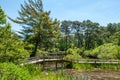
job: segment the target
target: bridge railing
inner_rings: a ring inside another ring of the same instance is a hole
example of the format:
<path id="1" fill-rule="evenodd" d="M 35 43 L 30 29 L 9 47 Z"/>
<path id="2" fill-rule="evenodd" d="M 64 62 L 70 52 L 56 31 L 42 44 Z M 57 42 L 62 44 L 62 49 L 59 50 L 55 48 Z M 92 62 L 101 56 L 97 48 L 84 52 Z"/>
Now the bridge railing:
<path id="1" fill-rule="evenodd" d="M 41 60 L 44 59 L 42 60 L 49 59 L 57 59 L 62 60 L 63 58 L 63 56 L 37 56 L 39 57 L 35 57 L 27 58 L 23 61 L 20 63 L 25 63 L 33 61 Z"/>
<path id="2" fill-rule="evenodd" d="M 113 64 L 120 63 L 120 60 L 108 59 L 82 59 L 74 58 L 70 59 L 66 58 L 63 60 L 70 62 L 83 63 L 108 63 L 109 65 L 109 63 Z"/>

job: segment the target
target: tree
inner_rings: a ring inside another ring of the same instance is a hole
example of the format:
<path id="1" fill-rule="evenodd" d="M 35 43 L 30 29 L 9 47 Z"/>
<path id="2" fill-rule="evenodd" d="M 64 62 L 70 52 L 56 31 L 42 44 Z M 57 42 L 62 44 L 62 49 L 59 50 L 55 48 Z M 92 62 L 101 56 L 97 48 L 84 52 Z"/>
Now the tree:
<path id="1" fill-rule="evenodd" d="M 107 26 L 107 31 L 109 31 L 110 35 L 109 36 L 113 35 L 116 31 L 116 27 L 117 29 L 116 24 L 109 23 Z"/>
<path id="2" fill-rule="evenodd" d="M 83 32 L 84 28 L 81 22 L 77 21 L 73 21 L 72 23 L 72 27 L 74 30 L 75 36 L 77 39 L 77 46 L 78 48 L 83 47 Z"/>
<path id="3" fill-rule="evenodd" d="M 21 60 L 25 58 L 29 57 L 29 56 L 28 52 L 24 49 L 24 43 L 23 42 L 19 40 L 17 35 L 11 31 L 11 27 L 10 24 L 6 24 L 6 26 L 2 27 L 0 27 L 0 62 L 12 62 L 17 63 Z"/>
<path id="4" fill-rule="evenodd" d="M 96 47 L 97 43 L 96 40 L 97 42 L 100 38 L 99 35 L 100 37 L 99 33 L 100 34 L 99 28 L 100 30 L 99 25 L 99 24 L 95 22 L 89 21 L 91 20 L 85 20 L 87 21 L 83 21 L 83 26 L 85 27 L 84 31 L 85 41 L 85 49 L 92 49 Z"/>
<path id="5" fill-rule="evenodd" d="M 18 39 L 18 38 L 17 34 L 13 33 L 11 29 L 11 25 L 10 24 L 6 22 L 6 17 L 4 12 L 1 8 L 0 10 L 0 13 L 3 13 L 0 15 L 1 19 L 0 17 L 0 24 L 1 22 L 0 27 L 0 62 L 14 62 L 18 63 L 19 60 L 20 62 L 20 60 L 25 58 L 28 57 L 28 53 L 27 52 L 24 48 L 24 43 Z"/>
<path id="6" fill-rule="evenodd" d="M 6 19 L 5 14 L 0 5 L 0 25 L 2 25 L 6 23 Z"/>
<path id="7" fill-rule="evenodd" d="M 60 27 L 61 31 L 64 36 L 65 40 L 65 50 L 67 50 L 68 49 L 70 44 L 68 43 L 70 43 L 70 39 L 68 38 L 70 38 L 70 34 L 72 31 L 71 30 L 71 26 L 72 22 L 71 21 L 67 21 L 65 20 L 61 22 L 61 26 Z"/>
<path id="8" fill-rule="evenodd" d="M 120 46 L 120 31 L 115 33 L 111 36 L 110 35 L 109 41 L 110 39 L 110 42 L 115 44 L 116 45 Z"/>
<path id="9" fill-rule="evenodd" d="M 24 36 L 25 40 L 26 40 L 31 43 L 34 44 L 34 48 L 31 54 L 31 57 L 35 56 L 38 48 L 39 46 L 48 45 L 47 42 L 51 42 L 50 41 L 51 38 L 55 38 L 58 37 L 59 33 L 59 23 L 56 19 L 54 20 L 50 19 L 49 14 L 50 16 L 50 12 L 45 12 L 43 9 L 42 0 L 28 0 L 28 2 L 23 2 L 25 3 L 21 5 L 21 11 L 19 11 L 19 18 L 18 16 L 15 20 L 10 18 L 9 19 L 16 23 L 24 25 L 22 32 L 21 32 Z"/>

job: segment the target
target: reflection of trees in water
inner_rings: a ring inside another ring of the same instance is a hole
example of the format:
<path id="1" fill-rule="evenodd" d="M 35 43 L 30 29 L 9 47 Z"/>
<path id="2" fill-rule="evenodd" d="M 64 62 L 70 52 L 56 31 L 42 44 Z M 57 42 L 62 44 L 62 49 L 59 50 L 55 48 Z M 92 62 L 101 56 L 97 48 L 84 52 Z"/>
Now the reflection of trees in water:
<path id="1" fill-rule="evenodd" d="M 64 72 L 73 76 L 79 77 L 78 78 L 82 75 L 83 78 L 84 76 L 85 80 L 90 80 L 85 78 L 90 78 L 97 80 L 120 80 L 120 70 L 96 70 L 90 71 L 92 70 L 86 71 L 77 70 L 71 69 L 73 70 L 69 69 L 71 70 L 64 70 Z M 88 76 L 89 76 L 90 77 L 88 77 Z"/>

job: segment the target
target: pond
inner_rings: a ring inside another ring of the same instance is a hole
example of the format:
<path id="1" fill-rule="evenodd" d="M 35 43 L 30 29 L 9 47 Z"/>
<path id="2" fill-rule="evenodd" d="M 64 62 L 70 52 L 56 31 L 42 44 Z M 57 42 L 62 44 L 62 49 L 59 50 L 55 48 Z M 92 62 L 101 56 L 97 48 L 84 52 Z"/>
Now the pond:
<path id="1" fill-rule="evenodd" d="M 71 69 L 68 69 L 64 70 L 64 72 L 70 75 L 78 77 L 79 76 L 81 76 L 81 73 L 86 79 L 86 77 L 89 78 L 85 80 L 92 80 L 90 79 L 95 80 L 120 80 L 120 70 L 108 70 L 104 69 L 106 70 L 102 69 L 90 70 L 84 70 L 86 71 L 80 70 Z M 78 78 L 78 80 L 79 80 L 79 79 Z"/>

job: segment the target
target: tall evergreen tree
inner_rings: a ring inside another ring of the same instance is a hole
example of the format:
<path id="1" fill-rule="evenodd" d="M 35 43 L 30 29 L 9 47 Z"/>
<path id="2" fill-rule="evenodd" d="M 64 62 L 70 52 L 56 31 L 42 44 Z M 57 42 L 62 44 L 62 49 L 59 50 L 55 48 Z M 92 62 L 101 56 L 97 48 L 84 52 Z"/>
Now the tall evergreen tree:
<path id="1" fill-rule="evenodd" d="M 85 28 L 85 49 L 92 49 L 96 47 L 96 42 L 100 35 L 96 35 L 99 33 L 99 24 L 95 22 L 89 21 L 91 20 L 85 20 L 87 21 L 83 21 L 83 24 Z"/>
<path id="2" fill-rule="evenodd" d="M 2 25 L 6 23 L 6 17 L 4 12 L 1 7 L 0 5 L 0 25 Z"/>
<path id="3" fill-rule="evenodd" d="M 78 48 L 83 47 L 83 35 L 84 31 L 83 33 L 84 29 L 84 28 L 81 22 L 77 21 L 73 21 L 72 26 L 74 30 L 75 36 L 75 40 L 77 37 L 77 47 L 80 47 Z"/>
<path id="4" fill-rule="evenodd" d="M 29 56 L 27 52 L 24 48 L 24 43 L 18 39 L 18 36 L 14 33 L 13 33 L 11 29 L 11 26 L 8 22 L 7 24 L 6 17 L 6 16 L 4 12 L 0 6 L 0 62 L 17 62 L 17 64 L 19 60 L 20 62 L 20 60 L 25 58 Z"/>
<path id="5" fill-rule="evenodd" d="M 63 34 L 65 39 L 64 38 L 65 46 L 65 50 L 67 50 L 69 48 L 70 44 L 70 33 L 72 32 L 71 29 L 72 22 L 71 21 L 67 21 L 65 20 L 61 22 L 61 26 L 60 27 L 62 34 Z"/>
<path id="6" fill-rule="evenodd" d="M 31 54 L 31 57 L 35 56 L 39 45 L 41 46 L 45 44 L 48 40 L 49 43 L 49 39 L 54 38 L 52 37 L 57 37 L 59 33 L 59 23 L 56 19 L 54 20 L 53 20 L 49 17 L 50 13 L 51 12 L 45 12 L 43 9 L 42 0 L 28 0 L 28 2 L 23 2 L 25 3 L 21 5 L 21 11 L 19 11 L 19 17 L 18 17 L 14 20 L 10 18 L 8 19 L 10 19 L 14 22 L 20 24 L 22 24 L 24 26 L 21 33 L 23 34 L 26 40 L 34 44 L 34 49 Z"/>

